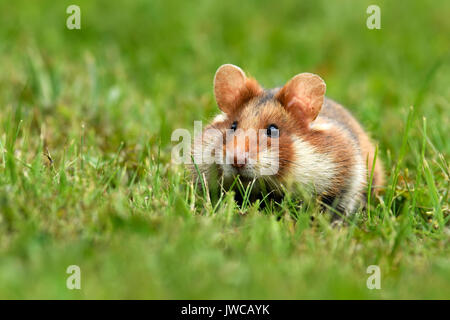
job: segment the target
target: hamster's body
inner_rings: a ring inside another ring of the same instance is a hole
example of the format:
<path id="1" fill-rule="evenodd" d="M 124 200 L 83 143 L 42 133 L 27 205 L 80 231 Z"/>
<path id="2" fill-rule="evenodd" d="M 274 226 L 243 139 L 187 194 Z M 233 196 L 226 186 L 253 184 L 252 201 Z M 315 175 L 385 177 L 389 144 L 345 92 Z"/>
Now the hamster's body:
<path id="1" fill-rule="evenodd" d="M 210 174 L 215 171 L 219 176 L 219 180 L 226 186 L 231 184 L 237 175 L 245 181 L 249 182 L 255 180 L 263 181 L 271 191 L 278 195 L 287 189 L 295 193 L 299 189 L 317 196 L 326 204 L 346 213 L 352 212 L 364 204 L 364 195 L 367 190 L 367 180 L 373 166 L 374 148 L 368 136 L 352 115 L 344 107 L 330 99 L 324 97 L 325 83 L 318 76 L 306 73 L 298 75 L 281 88 L 266 90 L 262 89 L 255 80 L 246 78 L 242 70 L 232 65 L 225 65 L 218 69 L 215 79 L 215 93 L 217 102 L 223 113 L 217 116 L 196 140 L 193 153 L 197 167 L 194 171 L 194 177 L 199 171 L 206 180 L 218 178 Z M 251 129 L 267 131 L 268 146 L 262 146 L 250 143 L 252 139 L 244 134 Z M 379 186 L 383 184 L 383 173 L 381 162 L 377 160 L 374 170 L 372 185 Z M 272 174 L 261 174 L 261 170 L 272 165 L 275 155 L 279 168 Z M 260 192 L 258 182 L 253 191 Z M 225 139 L 231 131 L 230 139 Z M 244 137 L 239 143 L 239 135 Z M 213 155 L 211 149 L 215 150 Z"/>
<path id="2" fill-rule="evenodd" d="M 349 212 L 354 211 L 365 199 L 365 194 L 367 191 L 367 180 L 372 170 L 375 149 L 369 137 L 355 118 L 343 106 L 326 97 L 321 111 L 311 127 L 317 131 L 311 135 L 311 139 L 306 138 L 306 141 L 319 150 L 319 152 L 332 158 L 331 163 L 334 168 L 332 178 L 324 195 L 323 193 L 322 200 L 327 204 L 332 205 L 336 199 L 341 198 L 339 208 Z M 383 170 L 379 158 L 375 164 L 372 182 L 372 186 L 376 187 L 384 184 Z"/>

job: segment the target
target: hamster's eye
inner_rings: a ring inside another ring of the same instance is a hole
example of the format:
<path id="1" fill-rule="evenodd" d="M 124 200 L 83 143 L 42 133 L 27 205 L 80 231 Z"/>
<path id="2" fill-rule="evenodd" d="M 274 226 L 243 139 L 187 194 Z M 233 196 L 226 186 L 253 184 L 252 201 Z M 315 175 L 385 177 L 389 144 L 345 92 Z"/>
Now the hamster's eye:
<path id="1" fill-rule="evenodd" d="M 267 136 L 270 137 L 278 137 L 279 135 L 279 131 L 278 127 L 274 124 L 270 124 L 267 128 Z"/>
<path id="2" fill-rule="evenodd" d="M 237 121 L 234 121 L 231 126 L 231 130 L 235 131 L 237 128 Z"/>

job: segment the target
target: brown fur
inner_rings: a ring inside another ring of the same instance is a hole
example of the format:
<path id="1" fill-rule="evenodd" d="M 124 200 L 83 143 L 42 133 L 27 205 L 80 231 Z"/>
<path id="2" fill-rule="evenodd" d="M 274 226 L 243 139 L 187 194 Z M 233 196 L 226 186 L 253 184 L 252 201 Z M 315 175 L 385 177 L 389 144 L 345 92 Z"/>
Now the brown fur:
<path id="1" fill-rule="evenodd" d="M 331 119 L 342 125 L 343 128 L 350 131 L 350 132 L 357 141 L 363 158 L 367 163 L 368 171 L 368 175 L 370 175 L 372 171 L 375 149 L 369 137 L 354 117 L 350 113 L 350 112 L 341 105 L 330 99 L 325 99 L 325 102 L 320 114 L 323 117 Z M 377 159 L 374 170 L 372 184 L 376 192 L 384 183 L 384 172 L 381 160 Z"/>

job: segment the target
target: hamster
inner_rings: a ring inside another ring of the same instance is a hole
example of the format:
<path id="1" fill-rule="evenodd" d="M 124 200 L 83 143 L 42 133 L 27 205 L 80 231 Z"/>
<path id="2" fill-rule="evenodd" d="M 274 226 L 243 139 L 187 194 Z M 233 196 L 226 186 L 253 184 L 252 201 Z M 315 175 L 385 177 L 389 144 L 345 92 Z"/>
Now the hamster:
<path id="1" fill-rule="evenodd" d="M 283 197 L 286 191 L 299 196 L 305 193 L 345 214 L 352 213 L 364 206 L 368 182 L 372 169 L 375 149 L 369 137 L 358 122 L 344 107 L 325 96 L 326 84 L 318 75 L 307 73 L 297 74 L 282 87 L 264 90 L 254 78 L 248 78 L 239 67 L 226 63 L 217 70 L 214 80 L 214 93 L 218 107 L 222 111 L 194 140 L 191 169 L 195 180 L 203 179 L 202 185 L 208 188 L 219 183 L 225 189 L 235 181 L 237 176 L 246 184 L 252 183 L 252 193 L 258 193 L 264 188 L 266 192 Z M 381 161 L 376 159 L 372 181 L 373 191 L 385 181 Z M 250 130 L 264 133 L 249 138 L 245 133 Z M 266 141 L 263 146 L 260 142 L 264 137 Z M 261 170 L 274 167 L 274 170 Z"/>

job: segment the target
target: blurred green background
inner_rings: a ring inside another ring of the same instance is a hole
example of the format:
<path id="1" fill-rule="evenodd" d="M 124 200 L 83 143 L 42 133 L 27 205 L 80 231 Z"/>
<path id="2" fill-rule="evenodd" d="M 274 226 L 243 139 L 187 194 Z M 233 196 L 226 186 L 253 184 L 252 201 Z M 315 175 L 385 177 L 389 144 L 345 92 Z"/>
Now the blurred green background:
<path id="1" fill-rule="evenodd" d="M 450 96 L 450 1 L 443 1 L 196 1 L 32 1 L 1 1 L 0 7 L 0 298 L 391 298 L 450 298 L 448 175 Z M 223 63 L 237 64 L 266 87 L 280 86 L 300 71 L 317 73 L 327 82 L 327 95 L 347 106 L 379 143 L 379 151 L 393 186 L 392 208 L 377 204 L 374 221 L 358 220 L 353 228 L 333 229 L 326 220 L 309 224 L 310 211 L 304 213 L 306 218 L 291 217 L 292 211 L 285 203 L 269 214 L 257 207 L 239 208 L 229 194 L 214 211 L 192 188 L 184 168 L 170 164 L 171 134 L 175 128 L 193 128 L 193 120 L 210 120 L 217 110 L 212 91 L 212 80 L 216 69 Z M 371 291 L 366 288 L 366 267 L 378 263 L 382 268 L 382 290 Z M 67 290 L 65 270 L 70 263 L 82 267 L 82 290 Z M 81 7 L 81 30 L 66 29 L 66 7 L 74 3 Z M 373 3 L 381 7 L 381 30 L 368 30 L 366 8 Z M 410 130 L 405 124 L 410 105 Z M 426 117 L 426 132 L 421 118 Z"/>

